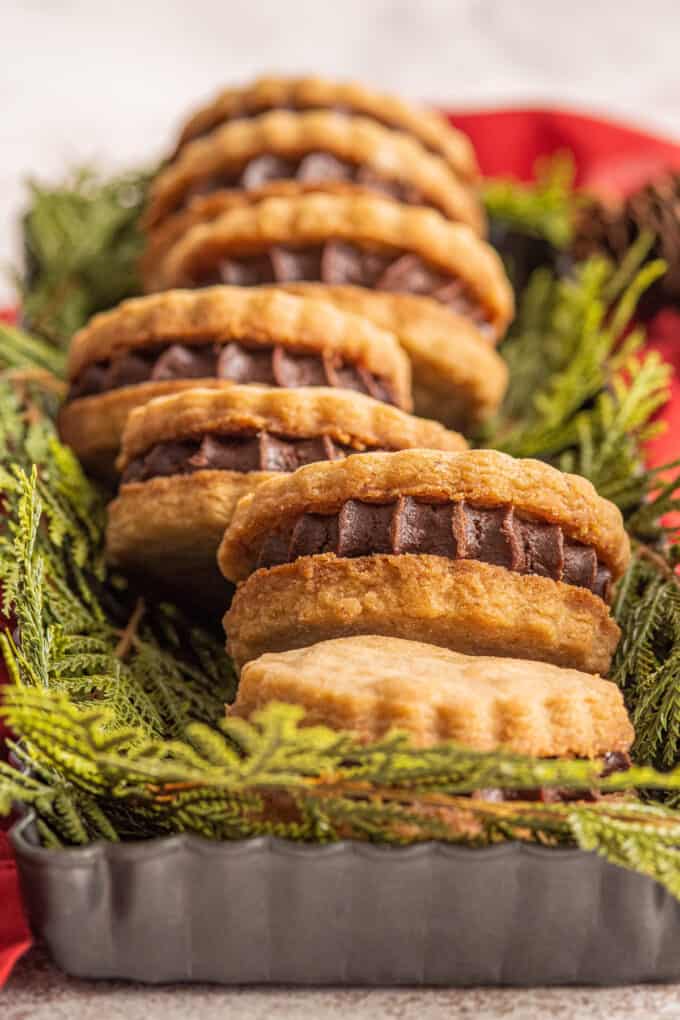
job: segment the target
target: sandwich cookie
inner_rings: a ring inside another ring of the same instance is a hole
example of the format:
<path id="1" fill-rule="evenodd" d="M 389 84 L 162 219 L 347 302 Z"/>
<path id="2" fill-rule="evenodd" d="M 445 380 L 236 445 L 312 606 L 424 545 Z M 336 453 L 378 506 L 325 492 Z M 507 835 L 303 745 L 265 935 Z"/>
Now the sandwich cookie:
<path id="1" fill-rule="evenodd" d="M 360 454 L 343 461 L 314 464 L 268 482 L 239 502 L 219 550 L 218 561 L 225 578 L 240 585 L 224 621 L 230 653 L 239 666 L 267 651 L 282 651 L 337 637 L 369 633 L 420 640 L 470 654 L 506 656 L 544 661 L 592 672 L 607 673 L 620 633 L 608 610 L 612 584 L 625 570 L 631 552 L 618 508 L 598 496 L 590 482 L 533 460 L 517 460 L 497 451 L 479 450 L 460 453 L 411 450 L 402 452 Z"/>
<path id="2" fill-rule="evenodd" d="M 254 118 L 230 121 L 209 135 L 186 144 L 174 162 L 163 168 L 153 182 L 143 223 L 147 230 L 153 230 L 168 217 L 181 211 L 192 197 L 223 190 L 259 188 L 275 180 L 317 184 L 343 182 L 383 194 L 406 204 L 432 207 L 450 219 L 463 221 L 481 235 L 486 227 L 479 199 L 463 184 L 442 158 L 427 152 L 420 143 L 399 131 L 392 131 L 367 118 L 347 116 L 327 111 L 304 112 L 274 111 Z"/>
<path id="3" fill-rule="evenodd" d="M 315 299 L 269 290 L 264 292 L 233 287 L 219 287 L 198 291 L 175 291 L 126 301 L 114 310 L 96 316 L 74 338 L 69 354 L 69 395 L 59 417 L 60 434 L 90 470 L 111 475 L 122 431 L 130 410 L 155 398 L 199 385 L 216 386 L 250 383 L 286 388 L 312 385 L 351 389 L 407 410 L 412 408 L 409 361 L 395 337 L 369 321 Z"/>
<path id="4" fill-rule="evenodd" d="M 434 422 L 419 419 L 362 394 L 343 389 L 319 388 L 278 389 L 236 385 L 220 389 L 192 389 L 151 401 L 131 412 L 124 432 L 118 466 L 122 476 L 118 497 L 110 504 L 106 543 L 109 559 L 132 574 L 159 582 L 158 586 L 209 605 L 213 611 L 227 590 L 216 564 L 217 549 L 241 495 L 253 493 L 262 482 L 314 462 L 339 461 L 359 451 L 426 447 L 457 452 L 466 448 L 464 438 Z"/>
<path id="5" fill-rule="evenodd" d="M 451 222 L 432 209 L 407 205 L 378 196 L 329 190 L 266 198 L 234 205 L 222 214 L 191 227 L 171 246 L 153 273 L 157 288 L 207 286 L 222 283 L 246 286 L 307 282 L 362 287 L 384 294 L 410 294 L 428 304 L 435 303 L 467 319 L 491 343 L 501 338 L 513 314 L 513 293 L 500 260 L 492 248 L 464 224 Z"/>

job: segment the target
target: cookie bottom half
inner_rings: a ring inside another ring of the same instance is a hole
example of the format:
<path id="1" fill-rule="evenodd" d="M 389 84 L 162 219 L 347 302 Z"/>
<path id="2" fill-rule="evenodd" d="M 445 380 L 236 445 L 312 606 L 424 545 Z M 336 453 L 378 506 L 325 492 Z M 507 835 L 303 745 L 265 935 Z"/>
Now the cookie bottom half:
<path id="1" fill-rule="evenodd" d="M 352 559 L 326 554 L 299 558 L 293 563 L 256 571 L 240 585 L 224 620 L 230 653 L 238 668 L 263 653 L 305 647 L 326 639 L 363 634 L 390 636 L 425 642 L 470 654 L 498 655 L 548 662 L 589 672 L 607 673 L 620 633 L 604 601 L 587 590 L 538 576 L 513 573 L 505 568 L 469 560 L 454 561 L 432 555 L 375 555 Z"/>
<path id="2" fill-rule="evenodd" d="M 118 496 L 109 506 L 106 541 L 108 560 L 131 575 L 142 585 L 150 584 L 157 591 L 163 591 L 185 604 L 206 607 L 214 617 L 224 610 L 224 597 L 230 598 L 234 588 L 219 572 L 216 561 L 216 552 L 239 499 L 272 476 L 271 472 L 238 472 L 222 470 L 207 470 L 190 475 L 175 475 L 124 485 Z"/>
<path id="3" fill-rule="evenodd" d="M 304 725 L 319 724 L 352 732 L 365 743 L 380 739 L 395 728 L 406 731 L 416 745 L 428 747 L 449 739 L 478 751 L 507 750 L 536 757 L 593 758 L 627 754 L 634 736 L 619 686 L 600 677 L 542 662 L 483 656 L 471 656 L 427 644 L 383 636 L 367 635 L 336 639 L 303 648 L 264 655 L 243 666 L 236 700 L 228 714 L 247 719 L 270 701 L 293 703 L 305 709 Z"/>

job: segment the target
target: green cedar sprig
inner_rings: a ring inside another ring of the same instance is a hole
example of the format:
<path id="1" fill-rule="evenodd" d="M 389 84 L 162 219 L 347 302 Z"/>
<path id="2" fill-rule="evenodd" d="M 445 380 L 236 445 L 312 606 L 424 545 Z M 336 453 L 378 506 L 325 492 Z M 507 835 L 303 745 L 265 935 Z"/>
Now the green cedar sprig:
<path id="1" fill-rule="evenodd" d="M 127 587 L 123 578 L 107 570 L 103 555 L 106 494 L 86 479 L 73 453 L 58 441 L 52 420 L 41 409 L 41 383 L 21 381 L 19 393 L 15 376 L 0 379 L 0 482 L 4 497 L 4 514 L 0 522 L 0 581 L 3 593 L 3 613 L 15 616 L 21 640 L 15 643 L 10 633 L 0 635 L 4 656 L 14 675 L 26 684 L 67 691 L 76 702 L 95 700 L 112 706 L 117 723 L 134 723 L 152 735 L 180 732 L 188 718 L 211 719 L 234 694 L 234 674 L 223 646 L 223 636 L 196 626 L 173 606 L 140 601 Z"/>
<path id="2" fill-rule="evenodd" d="M 572 237 L 574 214 L 580 200 L 574 188 L 575 167 L 571 154 L 563 152 L 549 158 L 537 161 L 534 171 L 534 180 L 525 185 L 513 179 L 493 178 L 487 179 L 482 185 L 482 197 L 488 214 L 491 219 L 508 226 L 523 234 L 544 239 L 558 249 L 566 248 Z"/>
<path id="3" fill-rule="evenodd" d="M 648 250 L 650 239 L 642 236 L 631 251 L 626 266 L 616 267 L 602 258 L 593 258 L 580 265 L 572 277 L 559 279 L 547 270 L 536 271 L 519 303 L 518 316 L 501 350 L 509 365 L 511 382 L 501 413 L 486 429 L 479 441 L 519 457 L 534 457 L 589 478 L 601 494 L 617 503 L 625 514 L 637 509 L 647 493 L 647 474 L 644 464 L 644 445 L 661 427 L 653 418 L 669 397 L 670 367 L 654 352 L 639 354 L 645 337 L 641 329 L 633 329 L 621 340 L 630 325 L 639 296 L 666 268 L 659 260 L 639 268 Z"/>
<path id="4" fill-rule="evenodd" d="M 654 763 L 659 768 L 674 768 L 680 760 L 680 579 L 674 569 L 680 560 L 680 547 L 675 540 L 656 548 L 634 541 L 632 563 L 617 588 L 613 611 L 622 631 L 622 637 L 613 665 L 612 675 L 622 688 L 636 731 L 635 753 L 637 760 Z"/>
<path id="5" fill-rule="evenodd" d="M 126 173 L 111 179 L 103 178 L 91 170 L 82 169 L 74 172 L 63 185 L 52 187 L 31 182 L 29 207 L 23 221 L 25 256 L 25 271 L 18 279 L 24 320 L 33 331 L 58 347 L 67 347 L 73 333 L 96 312 L 110 307 L 124 298 L 139 292 L 138 261 L 144 244 L 137 224 L 152 174 L 144 171 Z"/>
<path id="6" fill-rule="evenodd" d="M 680 770 L 665 776 L 644 768 L 600 780 L 596 763 L 533 760 L 501 752 L 481 753 L 448 744 L 429 749 L 413 749 L 404 735 L 392 734 L 369 747 L 325 727 L 303 727 L 301 709 L 270 703 L 249 722 L 223 718 L 215 725 L 189 724 L 184 740 L 153 741 L 129 728 L 114 730 L 107 707 L 79 708 L 61 693 L 16 687 L 9 690 L 1 713 L 23 740 L 38 771 L 28 778 L 0 766 L 0 813 L 18 798 L 34 807 L 44 846 L 81 845 L 94 839 L 145 838 L 185 831 L 218 841 L 267 834 L 298 841 L 330 842 L 350 838 L 400 845 L 430 839 L 480 846 L 514 838 L 554 845 L 574 844 L 655 878 L 680 897 L 680 812 L 607 795 L 595 803 L 492 802 L 475 797 L 482 783 L 521 790 L 537 784 L 618 791 L 640 785 L 680 789 Z"/>

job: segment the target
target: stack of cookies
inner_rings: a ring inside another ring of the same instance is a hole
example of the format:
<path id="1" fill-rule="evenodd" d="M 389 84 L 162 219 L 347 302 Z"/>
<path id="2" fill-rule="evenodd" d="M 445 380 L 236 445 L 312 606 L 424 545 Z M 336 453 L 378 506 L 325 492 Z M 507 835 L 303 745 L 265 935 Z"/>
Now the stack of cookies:
<path id="1" fill-rule="evenodd" d="M 275 285 L 322 296 L 324 300 L 367 318 L 395 334 L 412 362 L 415 412 L 465 430 L 497 409 L 508 381 L 504 363 L 492 347 L 505 331 L 513 312 L 512 292 L 498 257 L 484 240 L 485 219 L 475 188 L 478 170 L 468 140 L 439 117 L 360 87 L 309 79 L 267 79 L 223 94 L 187 122 L 173 154 L 153 183 L 144 221 L 148 242 L 142 268 L 147 291 L 228 284 L 246 287 Z"/>
<path id="2" fill-rule="evenodd" d="M 512 292 L 501 263 L 484 239 L 485 221 L 476 191 L 477 169 L 468 141 L 440 118 L 357 86 L 310 79 L 266 78 L 246 88 L 229 90 L 192 117 L 153 184 L 144 220 L 147 243 L 142 269 L 147 294 L 96 317 L 74 339 L 69 355 L 70 390 L 60 418 L 61 431 L 88 469 L 116 484 L 107 533 L 109 557 L 142 587 L 225 617 L 229 649 L 243 680 L 233 711 L 244 716 L 272 697 L 300 703 L 312 720 L 349 728 L 371 740 L 398 724 L 422 744 L 450 738 L 481 749 L 503 745 L 540 756 L 595 757 L 610 753 L 623 762 L 633 736 L 619 691 L 604 679 L 620 633 L 608 610 L 612 587 L 628 563 L 628 543 L 619 512 L 583 480 L 534 461 L 518 461 L 493 451 L 471 451 L 457 430 L 468 431 L 498 409 L 508 381 L 505 364 L 494 348 L 514 314 Z"/>
<path id="3" fill-rule="evenodd" d="M 397 727 L 423 746 L 451 739 L 477 750 L 506 749 L 538 757 L 603 758 L 605 772 L 628 767 L 633 732 L 619 687 L 596 674 L 607 672 L 620 635 L 609 609 L 612 586 L 628 564 L 629 544 L 617 507 L 597 496 L 589 482 L 536 461 L 516 460 L 495 451 L 444 452 L 423 450 L 359 454 L 339 462 L 316 463 L 268 481 L 239 502 L 218 552 L 220 569 L 239 586 L 224 620 L 230 653 L 243 672 L 233 712 L 246 718 L 271 699 L 302 705 L 307 721 L 352 730 L 363 740 L 375 740 Z M 524 797 L 552 800 L 584 796 L 572 791 L 541 789 L 523 792 Z M 478 793 L 503 799 L 504 790 Z"/>

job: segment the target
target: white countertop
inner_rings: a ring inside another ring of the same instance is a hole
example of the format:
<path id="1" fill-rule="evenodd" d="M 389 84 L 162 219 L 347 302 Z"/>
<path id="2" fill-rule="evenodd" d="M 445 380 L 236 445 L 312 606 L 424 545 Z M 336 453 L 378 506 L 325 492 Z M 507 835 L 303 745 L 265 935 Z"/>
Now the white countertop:
<path id="1" fill-rule="evenodd" d="M 0 268 L 16 257 L 16 218 L 24 197 L 23 182 L 29 175 L 55 180 L 73 163 L 95 161 L 105 167 L 135 165 L 163 153 L 182 114 L 221 85 L 244 81 L 261 71 L 316 72 L 327 76 L 358 77 L 386 89 L 456 107 L 544 102 L 563 103 L 620 116 L 680 137 L 680 4 L 675 0 L 572 0 L 568 4 L 551 0 L 357 0 L 260 0 L 250 3 L 221 0 L 118 0 L 111 4 L 86 0 L 0 0 Z M 11 292 L 5 280 L 0 283 L 0 299 Z"/>
<path id="2" fill-rule="evenodd" d="M 225 1020 L 232 1017 L 242 1020 L 349 1020 L 467 1020 L 631 1020 L 680 1020 L 680 986 L 636 986 L 614 989 L 579 988 L 557 989 L 339 989 L 223 988 L 205 985 L 148 987 L 114 982 L 77 981 L 60 975 L 41 950 L 34 951 L 19 966 L 2 994 L 2 1020 L 190 1020 Z"/>

